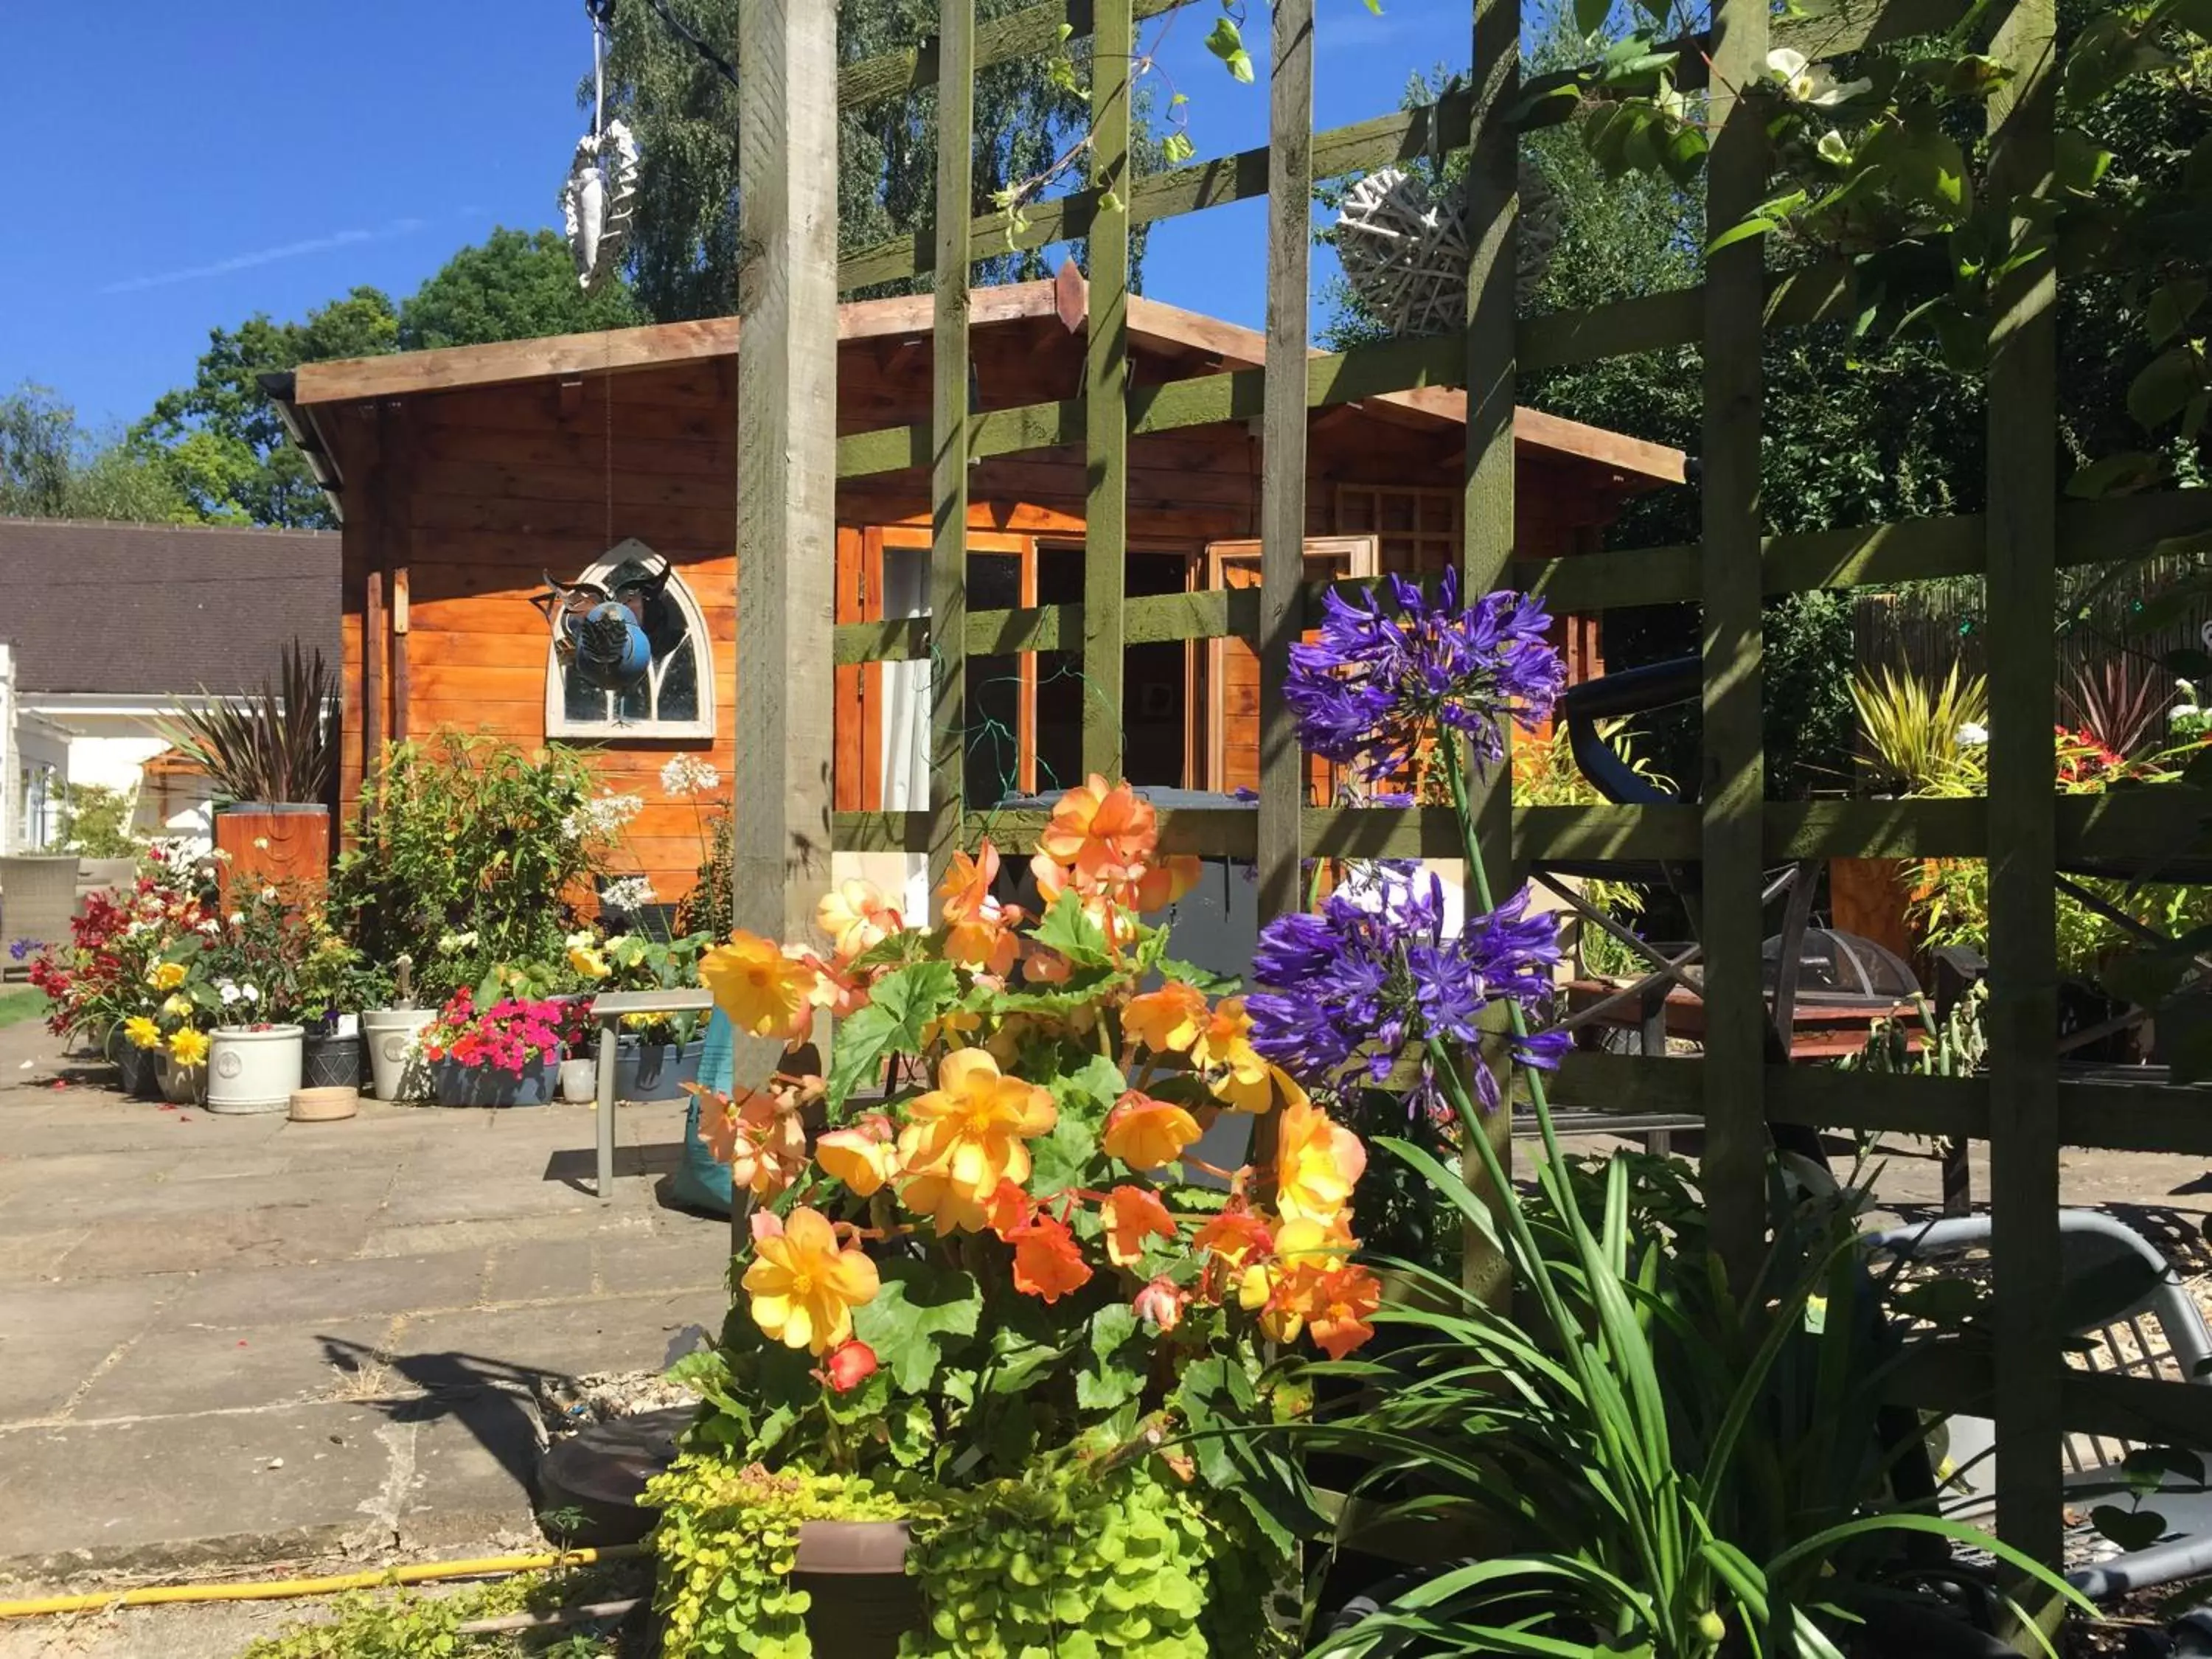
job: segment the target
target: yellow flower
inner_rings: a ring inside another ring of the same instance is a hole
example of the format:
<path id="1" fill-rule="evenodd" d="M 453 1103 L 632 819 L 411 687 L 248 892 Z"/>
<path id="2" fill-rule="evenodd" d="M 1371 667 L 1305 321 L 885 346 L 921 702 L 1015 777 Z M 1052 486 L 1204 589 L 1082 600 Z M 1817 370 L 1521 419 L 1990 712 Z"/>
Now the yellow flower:
<path id="1" fill-rule="evenodd" d="M 189 1016 L 192 1011 L 192 1005 L 189 999 L 180 994 L 171 994 L 163 1002 L 161 1011 L 163 1014 L 174 1018 L 180 1018 Z"/>
<path id="2" fill-rule="evenodd" d="M 850 1339 L 853 1330 L 851 1309 L 873 1300 L 880 1284 L 875 1265 L 857 1246 L 841 1249 L 829 1220 L 818 1212 L 804 1206 L 795 1209 L 781 1228 L 755 1240 L 756 1257 L 741 1280 L 750 1297 L 751 1316 L 763 1333 L 793 1348 L 806 1347 L 817 1356 Z"/>
<path id="3" fill-rule="evenodd" d="M 826 1132 L 816 1142 L 816 1158 L 824 1170 L 862 1198 L 869 1197 L 897 1175 L 898 1163 L 894 1129 L 888 1117 L 872 1112 L 861 1118 L 856 1127 Z"/>
<path id="4" fill-rule="evenodd" d="M 939 1088 L 912 1101 L 897 1149 L 907 1176 L 901 1195 L 910 1209 L 935 1216 L 939 1231 L 973 1229 L 980 1224 L 981 1203 L 1006 1180 L 1020 1186 L 1028 1180 L 1033 1165 L 1025 1141 L 1051 1132 L 1057 1121 L 1056 1109 L 1047 1090 L 1001 1074 L 997 1060 L 986 1050 L 970 1048 L 954 1051 L 939 1062 Z"/>
<path id="5" fill-rule="evenodd" d="M 126 1037 L 136 1047 L 142 1049 L 155 1049 L 161 1045 L 162 1038 L 158 1026 L 153 1018 L 143 1016 L 137 1016 L 125 1020 L 124 1029 Z"/>
<path id="6" fill-rule="evenodd" d="M 1231 998 L 1218 1004 L 1201 1023 L 1189 1052 L 1193 1063 L 1202 1072 L 1213 1094 L 1235 1110 L 1262 1113 L 1272 1105 L 1271 1068 L 1249 1042 L 1252 1024 L 1241 998 Z"/>
<path id="7" fill-rule="evenodd" d="M 1122 1014 L 1122 1029 L 1127 1037 L 1141 1042 L 1157 1054 L 1188 1051 L 1198 1039 L 1209 1012 L 1203 994 L 1189 985 L 1171 980 L 1157 989 L 1133 998 Z"/>
<path id="8" fill-rule="evenodd" d="M 787 956 L 775 942 L 740 930 L 726 944 L 708 951 L 700 963 L 701 981 L 713 993 L 718 1007 L 739 1030 L 753 1036 L 793 1042 L 805 1036 L 811 1025 L 817 973 L 811 965 Z"/>
<path id="9" fill-rule="evenodd" d="M 188 1027 L 181 1029 L 171 1036 L 168 1043 L 169 1054 L 177 1064 L 188 1067 L 198 1066 L 206 1061 L 211 1042 L 206 1034 Z"/>
<path id="10" fill-rule="evenodd" d="M 846 880 L 823 896 L 817 908 L 817 925 L 832 939 L 834 956 L 842 964 L 876 945 L 904 927 L 900 911 L 887 903 L 882 892 L 872 883 L 858 878 Z"/>
<path id="11" fill-rule="evenodd" d="M 164 992 L 173 991 L 182 985 L 188 976 L 186 968 L 179 962 L 163 962 L 155 965 L 149 976 L 149 981 L 155 989 Z"/>
<path id="12" fill-rule="evenodd" d="M 586 945 L 571 945 L 567 953 L 568 961 L 572 969 L 580 975 L 592 979 L 605 978 L 611 971 L 611 968 L 604 955 L 597 950 Z"/>
<path id="13" fill-rule="evenodd" d="M 1181 1106 L 1132 1090 L 1124 1093 L 1105 1120 L 1102 1146 L 1109 1155 L 1137 1170 L 1151 1170 L 1177 1160 L 1186 1147 L 1199 1139 L 1201 1131 L 1194 1118 Z"/>
<path id="14" fill-rule="evenodd" d="M 1365 1166 L 1364 1147 L 1355 1134 L 1334 1122 L 1308 1101 L 1285 1108 L 1279 1132 L 1277 1209 L 1286 1224 L 1303 1219 L 1329 1225 L 1348 1212 L 1352 1190 Z"/>

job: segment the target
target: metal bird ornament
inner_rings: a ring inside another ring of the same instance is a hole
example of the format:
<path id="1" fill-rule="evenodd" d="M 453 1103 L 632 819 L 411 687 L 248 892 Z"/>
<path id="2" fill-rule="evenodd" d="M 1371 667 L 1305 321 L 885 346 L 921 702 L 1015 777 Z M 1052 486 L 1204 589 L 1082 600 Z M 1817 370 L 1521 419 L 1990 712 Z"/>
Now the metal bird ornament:
<path id="1" fill-rule="evenodd" d="M 655 655 L 653 635 L 666 628 L 664 595 L 672 570 L 665 559 L 655 572 L 641 561 L 631 557 L 616 567 L 605 581 L 563 585 L 545 574 L 546 591 L 532 600 L 548 618 L 558 659 L 587 686 L 619 693 L 636 684 L 649 672 Z"/>

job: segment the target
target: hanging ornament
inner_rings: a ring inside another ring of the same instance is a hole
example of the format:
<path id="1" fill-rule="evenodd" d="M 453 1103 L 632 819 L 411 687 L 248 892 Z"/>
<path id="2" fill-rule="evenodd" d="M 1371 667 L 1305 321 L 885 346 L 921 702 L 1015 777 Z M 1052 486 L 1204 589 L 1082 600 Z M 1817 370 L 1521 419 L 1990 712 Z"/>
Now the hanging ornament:
<path id="1" fill-rule="evenodd" d="M 1374 316 L 1395 336 L 1427 335 L 1457 327 L 1464 322 L 1469 259 L 1463 191 L 1455 185 L 1440 202 L 1420 175 L 1387 167 L 1360 179 L 1346 193 L 1334 230 L 1334 241 L 1346 277 Z M 1519 234 L 1516 306 L 1528 307 L 1548 266 L 1564 220 L 1561 205 L 1537 168 L 1523 160 L 1519 169 Z"/>
<path id="2" fill-rule="evenodd" d="M 560 198 L 565 230 L 581 288 L 587 293 L 598 290 L 618 266 L 634 211 L 639 164 L 639 149 L 625 123 L 604 119 L 604 49 L 609 7 L 586 0 L 593 27 L 593 130 L 579 140 Z"/>

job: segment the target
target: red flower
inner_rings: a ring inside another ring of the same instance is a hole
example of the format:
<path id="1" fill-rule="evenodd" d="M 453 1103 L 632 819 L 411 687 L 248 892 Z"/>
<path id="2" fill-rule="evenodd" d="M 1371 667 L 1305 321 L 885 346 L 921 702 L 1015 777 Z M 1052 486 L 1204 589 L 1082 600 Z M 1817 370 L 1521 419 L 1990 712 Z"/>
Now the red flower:
<path id="1" fill-rule="evenodd" d="M 878 1358 L 873 1350 L 866 1343 L 855 1338 L 848 1340 L 830 1352 L 824 1362 L 824 1379 L 830 1387 L 840 1394 L 848 1393 L 860 1385 L 878 1369 Z"/>

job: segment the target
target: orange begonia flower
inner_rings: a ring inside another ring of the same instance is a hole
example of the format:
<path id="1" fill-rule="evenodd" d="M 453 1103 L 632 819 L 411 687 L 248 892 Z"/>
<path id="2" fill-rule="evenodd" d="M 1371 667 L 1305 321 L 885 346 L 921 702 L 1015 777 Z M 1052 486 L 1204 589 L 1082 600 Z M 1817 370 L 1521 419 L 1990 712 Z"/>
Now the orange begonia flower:
<path id="1" fill-rule="evenodd" d="M 936 890 L 942 902 L 942 914 L 947 924 L 974 921 L 984 915 L 1000 867 L 1000 854 L 988 838 L 981 842 L 975 856 L 958 851 L 952 854 L 945 876 Z"/>
<path id="2" fill-rule="evenodd" d="M 1040 1218 L 1016 1230 L 1010 1241 L 1015 1248 L 1012 1278 L 1016 1289 L 1050 1303 L 1081 1287 L 1093 1275 L 1067 1225 L 1048 1216 Z"/>
<path id="3" fill-rule="evenodd" d="M 1012 1235 L 1029 1223 L 1037 1208 L 1036 1202 L 1023 1187 L 1010 1180 L 1003 1180 L 982 1205 L 987 1226 L 1002 1239 L 1011 1241 Z"/>
<path id="4" fill-rule="evenodd" d="M 1281 1115 L 1278 1142 L 1277 1210 L 1285 1222 L 1309 1219 L 1326 1224 L 1347 1212 L 1353 1188 L 1365 1168 L 1364 1146 L 1354 1133 L 1331 1121 L 1321 1109 L 1306 1102 L 1288 1106 Z"/>
<path id="5" fill-rule="evenodd" d="M 1133 1089 L 1124 1093 L 1105 1119 L 1102 1144 L 1108 1155 L 1134 1169 L 1151 1170 L 1177 1160 L 1186 1147 L 1199 1139 L 1201 1132 L 1194 1118 L 1181 1106 L 1154 1098 Z"/>
<path id="6" fill-rule="evenodd" d="M 809 952 L 799 958 L 817 972 L 817 983 L 811 995 L 811 1002 L 842 1019 L 869 1005 L 871 981 L 840 964 L 823 962 L 818 957 Z"/>
<path id="7" fill-rule="evenodd" d="M 794 1042 L 811 1028 L 817 971 L 810 964 L 789 957 L 775 942 L 740 930 L 726 944 L 713 947 L 702 957 L 699 970 L 702 983 L 713 993 L 717 1006 L 738 1029 L 750 1035 Z"/>
<path id="8" fill-rule="evenodd" d="M 879 889 L 867 880 L 854 878 L 840 883 L 820 900 L 816 915 L 817 926 L 831 939 L 835 957 L 841 964 L 870 949 L 904 927 L 901 912 L 887 902 Z"/>
<path id="9" fill-rule="evenodd" d="M 1122 1184 L 1113 1188 L 1101 1206 L 1109 1259 L 1117 1267 L 1132 1267 L 1142 1260 L 1145 1238 L 1156 1236 L 1174 1240 L 1179 1231 L 1158 1195 L 1151 1188 Z"/>
<path id="10" fill-rule="evenodd" d="M 1369 1317 L 1380 1304 L 1380 1285 L 1370 1273 L 1347 1260 L 1354 1245 L 1346 1218 L 1340 1215 L 1328 1224 L 1304 1218 L 1286 1223 L 1277 1236 L 1275 1256 L 1246 1264 L 1240 1285 L 1240 1304 L 1259 1312 L 1261 1328 L 1274 1341 L 1288 1343 L 1307 1329 L 1331 1358 L 1340 1358 L 1373 1334 Z"/>
<path id="11" fill-rule="evenodd" d="M 1146 871 L 1135 884 L 1131 896 L 1132 906 L 1141 913 L 1150 913 L 1174 903 L 1196 886 L 1202 872 L 1200 860 L 1194 854 L 1176 854 L 1163 860 Z"/>
<path id="12" fill-rule="evenodd" d="M 1209 1010 L 1204 995 L 1193 986 L 1170 980 L 1157 989 L 1132 998 L 1122 1012 L 1122 1028 L 1126 1036 L 1143 1042 L 1157 1054 L 1188 1052 L 1199 1039 L 1201 1025 L 1209 1018 Z"/>
<path id="13" fill-rule="evenodd" d="M 944 951 L 948 961 L 1002 977 L 1011 971 L 1020 953 L 1021 940 L 1014 930 L 994 917 L 986 915 L 954 922 L 948 929 Z"/>
<path id="14" fill-rule="evenodd" d="M 1156 1277 L 1138 1291 L 1132 1304 L 1138 1316 L 1150 1322 L 1163 1333 L 1174 1331 L 1191 1298 L 1190 1292 L 1163 1277 Z"/>
<path id="15" fill-rule="evenodd" d="M 1103 777 L 1093 773 L 1083 786 L 1069 790 L 1060 798 L 1038 842 L 1039 852 L 1073 873 L 1069 884 L 1085 891 L 1099 891 L 1141 879 L 1158 843 L 1157 814 L 1150 804 L 1140 799 L 1125 781 L 1109 787 Z"/>
<path id="16" fill-rule="evenodd" d="M 1239 1271 L 1248 1261 L 1269 1254 L 1273 1249 L 1273 1233 L 1267 1223 L 1240 1200 L 1232 1200 L 1230 1205 L 1200 1228 L 1193 1240 L 1194 1247 L 1231 1271 Z"/>
<path id="17" fill-rule="evenodd" d="M 908 1176 L 901 1194 L 909 1208 L 935 1216 L 939 1231 L 973 1229 L 979 1222 L 981 1204 L 1004 1181 L 1025 1183 L 1032 1168 L 1026 1141 L 1049 1132 L 1057 1121 L 1056 1109 L 1047 1090 L 1001 1074 L 997 1060 L 983 1048 L 954 1050 L 939 1063 L 939 1088 L 915 1098 L 908 1108 L 908 1121 L 900 1138 L 900 1155 Z"/>
<path id="18" fill-rule="evenodd" d="M 731 1167 L 733 1183 L 766 1201 L 783 1191 L 805 1167 L 805 1138 L 794 1101 L 769 1091 L 737 1090 L 728 1096 L 690 1085 L 701 1103 L 701 1134 L 714 1158 Z"/>
<path id="19" fill-rule="evenodd" d="M 871 1113 L 862 1117 L 854 1127 L 824 1133 L 816 1142 L 816 1158 L 823 1169 L 860 1197 L 869 1197 L 897 1176 L 898 1165 L 894 1126 L 883 1114 Z"/>
<path id="20" fill-rule="evenodd" d="M 880 1286 L 876 1266 L 858 1247 L 840 1248 L 830 1221 L 817 1212 L 802 1206 L 786 1218 L 781 1235 L 755 1241 L 756 1257 L 741 1280 L 750 1298 L 750 1314 L 763 1333 L 793 1348 L 805 1347 L 818 1356 L 851 1339 L 853 1333 L 852 1308 L 871 1302 Z"/>

